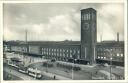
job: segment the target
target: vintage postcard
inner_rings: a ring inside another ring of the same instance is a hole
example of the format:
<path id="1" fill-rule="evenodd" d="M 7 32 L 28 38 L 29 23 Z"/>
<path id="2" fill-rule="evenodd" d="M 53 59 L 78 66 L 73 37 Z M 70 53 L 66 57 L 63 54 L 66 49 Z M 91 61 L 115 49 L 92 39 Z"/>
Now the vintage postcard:
<path id="1" fill-rule="evenodd" d="M 128 70 L 127 61 L 127 33 L 127 1 L 125 0 L 106 1 L 102 0 L 90 1 L 89 0 L 83 1 L 77 1 L 76 2 L 70 1 L 72 2 L 63 2 L 65 1 L 60 2 L 56 1 L 57 2 L 37 1 L 1 1 L 1 15 L 2 19 L 1 26 L 2 24 L 1 35 L 2 35 L 1 39 L 2 44 L 1 49 L 2 47 L 1 56 L 1 82 L 28 82 L 26 81 L 33 82 L 49 82 L 54 80 L 54 82 L 102 82 L 106 81 L 111 82 L 127 82 L 127 68 Z"/>

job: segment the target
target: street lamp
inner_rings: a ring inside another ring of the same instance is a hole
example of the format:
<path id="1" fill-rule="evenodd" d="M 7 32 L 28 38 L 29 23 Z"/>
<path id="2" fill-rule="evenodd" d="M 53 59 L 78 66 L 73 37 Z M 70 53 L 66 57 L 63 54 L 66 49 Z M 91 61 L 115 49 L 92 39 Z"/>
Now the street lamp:
<path id="1" fill-rule="evenodd" d="M 73 65 L 75 64 L 72 64 L 72 79 L 73 81 L 74 71 L 73 73 L 73 68 L 74 66 Z M 73 60 L 73 62 L 74 62 L 74 61 Z"/>
<path id="2" fill-rule="evenodd" d="M 48 57 L 47 55 L 46 67 L 46 72 L 48 72 Z"/>
<path id="3" fill-rule="evenodd" d="M 107 49 L 106 51 L 108 51 L 110 55 L 110 80 L 112 80 L 112 56 L 111 51 Z"/>
<path id="4" fill-rule="evenodd" d="M 74 69 L 73 71 L 75 63 L 75 61 L 78 59 L 73 59 L 72 70 L 72 81 L 74 78 Z"/>
<path id="5" fill-rule="evenodd" d="M 46 68 L 46 72 L 48 72 L 48 59 L 46 65 L 47 65 Z"/>
<path id="6" fill-rule="evenodd" d="M 37 68 L 34 70 L 36 70 L 35 75 L 35 80 L 37 76 Z"/>
<path id="7" fill-rule="evenodd" d="M 110 80 L 112 80 L 112 53 L 111 56 L 110 61 L 111 59 L 110 64 Z"/>

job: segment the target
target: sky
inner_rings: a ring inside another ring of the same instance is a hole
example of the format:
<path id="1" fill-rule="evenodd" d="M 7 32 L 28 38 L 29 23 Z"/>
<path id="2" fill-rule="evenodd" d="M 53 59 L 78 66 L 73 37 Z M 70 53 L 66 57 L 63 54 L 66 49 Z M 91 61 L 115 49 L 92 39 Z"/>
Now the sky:
<path id="1" fill-rule="evenodd" d="M 122 3 L 4 3 L 4 11 L 3 9 L 4 17 L 4 40 L 25 40 L 25 30 L 27 30 L 28 31 L 27 38 L 30 41 L 61 41 L 65 40 L 80 41 L 81 39 L 81 22 L 80 17 L 81 19 L 81 14 L 80 10 L 83 9 L 90 8 L 90 7 L 95 9 L 97 12 L 97 41 L 101 41 L 101 34 L 102 36 L 102 40 L 116 40 L 116 36 L 118 31 L 120 35 L 120 40 L 124 40 L 124 4 Z"/>

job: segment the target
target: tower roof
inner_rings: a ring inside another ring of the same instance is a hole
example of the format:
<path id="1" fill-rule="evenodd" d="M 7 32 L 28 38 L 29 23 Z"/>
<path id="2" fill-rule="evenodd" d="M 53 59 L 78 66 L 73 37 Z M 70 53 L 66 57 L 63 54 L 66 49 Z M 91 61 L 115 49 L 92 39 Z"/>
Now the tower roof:
<path id="1" fill-rule="evenodd" d="M 95 11 L 95 12 L 97 11 L 93 8 L 87 8 L 85 9 L 81 9 L 81 11 Z"/>

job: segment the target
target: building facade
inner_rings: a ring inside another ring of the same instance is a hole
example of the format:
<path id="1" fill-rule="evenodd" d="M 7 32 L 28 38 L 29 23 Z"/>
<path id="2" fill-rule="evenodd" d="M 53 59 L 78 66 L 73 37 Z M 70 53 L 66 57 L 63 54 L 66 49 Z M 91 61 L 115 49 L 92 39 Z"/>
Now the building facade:
<path id="1" fill-rule="evenodd" d="M 117 62 L 116 64 L 120 63 L 124 64 L 124 42 L 120 42 L 118 38 L 118 41 L 104 42 L 97 43 L 97 14 L 96 10 L 92 8 L 87 8 L 89 9 L 85 9 L 81 10 L 81 41 L 44 41 L 34 41 L 22 42 L 12 41 L 4 42 L 4 51 L 17 52 L 27 54 L 29 55 L 42 57 L 48 59 L 53 59 L 57 60 L 62 61 L 74 62 L 74 60 L 78 63 L 82 64 L 86 64 L 88 63 L 92 64 L 96 62 L 99 63 L 109 63 L 110 65 L 110 61 L 116 61 L 113 63 Z"/>
<path id="2" fill-rule="evenodd" d="M 96 47 L 97 49 L 96 48 L 97 54 L 96 59 L 97 63 L 106 63 L 116 65 L 122 65 L 123 67 L 124 63 L 124 42 L 122 41 L 103 41 L 99 43 L 98 42 L 96 46 L 98 47 Z"/>

